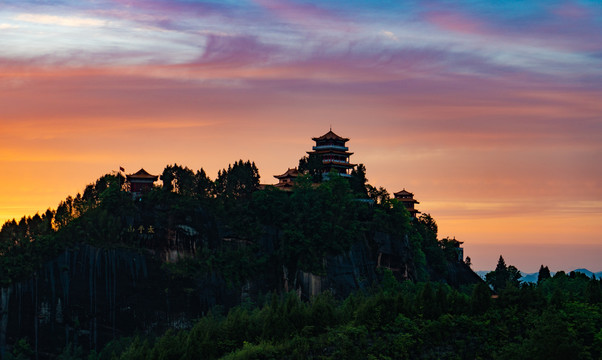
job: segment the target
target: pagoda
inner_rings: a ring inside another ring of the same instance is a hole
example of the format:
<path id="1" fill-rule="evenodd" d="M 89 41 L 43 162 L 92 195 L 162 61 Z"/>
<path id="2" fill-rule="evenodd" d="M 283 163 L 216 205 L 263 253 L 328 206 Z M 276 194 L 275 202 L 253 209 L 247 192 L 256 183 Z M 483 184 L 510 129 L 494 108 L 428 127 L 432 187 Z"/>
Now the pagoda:
<path id="1" fill-rule="evenodd" d="M 286 172 L 280 175 L 275 175 L 273 176 L 279 180 L 278 184 L 273 185 L 277 188 L 287 191 L 291 191 L 294 185 L 294 183 L 299 174 L 298 168 L 288 168 Z"/>
<path id="2" fill-rule="evenodd" d="M 323 168 L 323 173 L 327 174 L 332 171 L 337 172 L 343 176 L 349 176 L 349 170 L 354 168 L 356 165 L 349 162 L 349 158 L 353 153 L 349 152 L 345 144 L 350 139 L 344 138 L 336 134 L 330 128 L 330 131 L 319 137 L 312 138 L 317 144 L 311 148 L 314 151 L 308 151 L 309 156 L 317 156 L 322 160 Z"/>
<path id="3" fill-rule="evenodd" d="M 128 184 L 129 184 L 130 192 L 134 194 L 141 194 L 147 192 L 151 190 L 153 186 L 155 181 L 157 181 L 158 177 L 157 175 L 152 175 L 147 172 L 142 168 L 137 172 L 133 174 L 126 175 Z"/>
<path id="4" fill-rule="evenodd" d="M 402 203 L 406 209 L 411 215 L 414 219 L 418 213 L 420 213 L 421 212 L 415 209 L 415 204 L 419 204 L 419 202 L 414 199 L 414 194 L 405 190 L 405 187 L 403 190 L 398 192 L 394 193 L 394 198 Z"/>

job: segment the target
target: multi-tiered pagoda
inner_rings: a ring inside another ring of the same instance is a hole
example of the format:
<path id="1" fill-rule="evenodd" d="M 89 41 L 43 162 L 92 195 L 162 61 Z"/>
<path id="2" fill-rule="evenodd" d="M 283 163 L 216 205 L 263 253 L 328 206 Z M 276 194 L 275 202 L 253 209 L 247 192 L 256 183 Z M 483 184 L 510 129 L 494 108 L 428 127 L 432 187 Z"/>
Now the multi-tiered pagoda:
<path id="1" fill-rule="evenodd" d="M 350 139 L 341 137 L 331 130 L 320 137 L 311 138 L 317 143 L 312 148 L 313 151 L 306 152 L 311 156 L 318 156 L 322 161 L 324 174 L 332 171 L 336 171 L 343 176 L 349 176 L 349 170 L 354 168 L 356 165 L 349 162 L 349 158 L 353 153 L 349 152 L 345 144 Z"/>
<path id="2" fill-rule="evenodd" d="M 402 203 L 410 214 L 411 214 L 411 216 L 415 218 L 418 213 L 420 213 L 421 212 L 416 209 L 415 208 L 415 204 L 419 204 L 419 202 L 418 201 L 414 199 L 414 194 L 403 189 L 404 190 L 394 193 L 394 198 Z"/>

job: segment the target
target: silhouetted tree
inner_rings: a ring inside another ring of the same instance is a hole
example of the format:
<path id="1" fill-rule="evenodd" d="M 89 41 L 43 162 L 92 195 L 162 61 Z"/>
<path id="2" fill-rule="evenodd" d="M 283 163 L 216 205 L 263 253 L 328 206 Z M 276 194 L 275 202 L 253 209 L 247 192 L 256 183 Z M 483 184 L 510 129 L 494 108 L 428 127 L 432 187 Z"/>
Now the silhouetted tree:
<path id="1" fill-rule="evenodd" d="M 254 162 L 239 160 L 232 165 L 228 165 L 228 169 L 219 170 L 215 185 L 215 191 L 217 195 L 226 198 L 249 198 L 252 193 L 258 189 L 260 176 L 257 168 Z"/>
<path id="2" fill-rule="evenodd" d="M 519 280 L 522 275 L 518 269 L 511 265 L 507 266 L 502 256 L 500 255 L 495 271 L 489 272 L 486 276 L 486 282 L 493 287 L 494 291 L 499 291 L 506 288 L 507 284 L 511 284 L 517 287 L 519 286 Z"/>
<path id="3" fill-rule="evenodd" d="M 438 227 L 435 220 L 433 219 L 429 213 L 422 213 L 418 219 L 418 223 L 422 224 L 425 228 L 429 229 L 434 235 L 436 237 L 437 237 L 438 231 Z"/>
<path id="4" fill-rule="evenodd" d="M 538 284 L 547 279 L 551 278 L 551 276 L 549 268 L 546 266 L 544 267 L 542 263 L 539 270 L 537 282 Z"/>
<path id="5" fill-rule="evenodd" d="M 373 200 L 376 204 L 381 205 L 389 204 L 390 196 L 388 192 L 385 188 L 381 187 L 377 188 L 372 186 L 368 184 L 367 189 L 368 197 Z"/>
<path id="6" fill-rule="evenodd" d="M 458 258 L 459 258 L 458 253 L 460 246 L 463 243 L 453 238 L 445 237 L 439 241 L 439 245 L 443 251 L 446 257 L 450 261 L 459 261 Z"/>
<path id="7" fill-rule="evenodd" d="M 311 153 L 307 156 L 302 157 L 299 161 L 298 168 L 299 172 L 309 174 L 312 182 L 317 183 L 322 182 L 322 174 L 324 171 L 324 167 L 321 155 Z"/>
<path id="8" fill-rule="evenodd" d="M 195 175 L 196 193 L 197 198 L 203 199 L 204 198 L 208 198 L 211 194 L 213 187 L 213 181 L 206 175 L 205 170 L 201 168 Z"/>
<path id="9" fill-rule="evenodd" d="M 184 196 L 193 196 L 197 190 L 195 173 L 187 167 L 175 164 L 166 166 L 160 178 L 163 182 L 163 190 L 170 192 L 174 192 Z"/>
<path id="10" fill-rule="evenodd" d="M 353 192 L 358 195 L 362 197 L 368 197 L 368 191 L 366 185 L 367 185 L 366 170 L 365 166 L 363 164 L 359 164 L 356 168 L 351 171 L 350 185 Z"/>
<path id="11" fill-rule="evenodd" d="M 168 192 L 174 191 L 173 190 L 173 182 L 175 178 L 175 176 L 173 168 L 171 165 L 167 165 L 164 169 L 164 170 L 161 176 L 160 175 L 160 180 L 162 180 L 163 184 L 162 189 Z"/>

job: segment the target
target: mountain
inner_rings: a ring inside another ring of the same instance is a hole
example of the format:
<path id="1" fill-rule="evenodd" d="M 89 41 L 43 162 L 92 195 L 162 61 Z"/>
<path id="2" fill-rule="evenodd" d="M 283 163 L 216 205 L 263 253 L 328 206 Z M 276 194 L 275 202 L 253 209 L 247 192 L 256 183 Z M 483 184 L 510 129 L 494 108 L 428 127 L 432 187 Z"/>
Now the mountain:
<path id="1" fill-rule="evenodd" d="M 436 222 L 429 216 L 413 219 L 401 203 L 385 201 L 375 203 L 356 200 L 363 194 L 353 193 L 346 178 L 333 176 L 319 185 L 304 177 L 290 192 L 270 187 L 260 188 L 254 165 L 241 162 L 221 172 L 215 185 L 185 167 L 169 166 L 161 177 L 166 184 L 139 194 L 132 194 L 119 177 L 107 175 L 87 187 L 83 194 L 68 198 L 53 211 L 5 224 L 0 231 L 0 270 L 0 354 L 7 339 L 34 338 L 38 350 L 51 353 L 57 343 L 83 344 L 87 350 L 99 348 L 118 335 L 129 336 L 137 332 L 162 333 L 168 328 L 183 329 L 215 308 L 222 312 L 242 303 L 263 303 L 272 294 L 293 293 L 304 301 L 325 292 L 341 300 L 356 291 L 368 290 L 380 284 L 386 276 L 417 282 L 432 281 L 458 288 L 480 283 L 480 279 L 458 256 L 458 242 L 437 240 Z"/>
<path id="2" fill-rule="evenodd" d="M 522 273 L 523 276 L 518 281 L 529 283 L 536 283 L 538 278 L 539 272 L 535 272 L 533 273 Z M 587 269 L 579 268 L 579 269 L 572 270 L 576 273 L 582 273 L 586 275 L 591 278 L 595 275 L 596 279 L 600 279 L 602 275 L 602 271 L 595 273 Z M 485 275 L 491 271 L 480 270 L 475 272 L 483 279 L 485 279 Z M 551 272 L 551 275 L 554 276 L 555 272 Z M 570 275 L 570 270 L 569 272 L 565 272 Z"/>
<path id="3" fill-rule="evenodd" d="M 536 273 L 523 274 L 523 275 L 519 280 L 519 281 L 529 283 L 537 283 L 539 273 L 538 272 Z M 550 274 L 553 276 L 553 273 Z"/>

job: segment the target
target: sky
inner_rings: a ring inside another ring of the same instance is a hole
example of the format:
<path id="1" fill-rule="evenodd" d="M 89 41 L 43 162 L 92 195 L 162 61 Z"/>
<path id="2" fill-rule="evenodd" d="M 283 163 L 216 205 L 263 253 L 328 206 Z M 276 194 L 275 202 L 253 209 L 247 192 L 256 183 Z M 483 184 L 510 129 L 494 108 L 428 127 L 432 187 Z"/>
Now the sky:
<path id="1" fill-rule="evenodd" d="M 581 268 L 602 271 L 602 3 L 598 1 L 349 1 L 256 0 L 240 1 L 148 0 L 3 0 L 0 6 L 0 222 L 45 211 L 104 175 L 124 167 L 129 174 L 141 168 L 158 175 L 167 164 L 179 163 L 195 170 L 202 168 L 214 179 L 218 171 L 239 159 L 255 161 L 263 183 L 275 183 L 273 176 L 295 166 L 313 145 L 312 138 L 331 130 L 349 139 L 352 162 L 366 165 L 369 182 L 392 193 L 405 188 L 420 202 L 417 208 L 437 220 L 440 238 L 447 236 L 461 240 L 475 270 L 493 270 L 500 255 L 524 272 L 536 272 L 542 263 L 554 271 Z"/>

